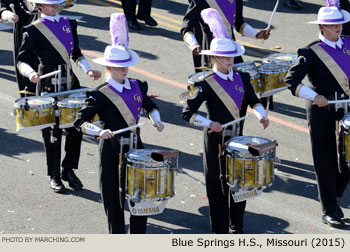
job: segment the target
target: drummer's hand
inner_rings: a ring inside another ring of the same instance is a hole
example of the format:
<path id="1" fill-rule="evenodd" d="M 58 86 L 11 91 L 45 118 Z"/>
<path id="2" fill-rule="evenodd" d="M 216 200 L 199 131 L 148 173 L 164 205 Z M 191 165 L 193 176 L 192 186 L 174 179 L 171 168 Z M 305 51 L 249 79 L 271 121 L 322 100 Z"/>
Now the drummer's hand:
<path id="1" fill-rule="evenodd" d="M 29 80 L 33 83 L 38 83 L 40 81 L 39 76 L 40 76 L 37 72 L 33 71 L 35 72 L 30 73 L 29 78 Z"/>
<path id="2" fill-rule="evenodd" d="M 214 121 L 210 123 L 209 128 L 214 131 L 217 132 L 221 132 L 222 130 L 222 125 L 218 122 L 214 122 Z"/>
<path id="3" fill-rule="evenodd" d="M 19 16 L 15 14 L 12 14 L 10 18 L 11 21 L 15 23 L 17 23 L 19 20 Z"/>
<path id="4" fill-rule="evenodd" d="M 322 95 L 316 95 L 314 99 L 314 103 L 320 107 L 324 107 L 328 105 L 328 100 Z"/>
<path id="5" fill-rule="evenodd" d="M 272 29 L 268 28 L 266 28 L 262 30 L 256 34 L 256 38 L 259 39 L 267 40 L 268 39 L 270 35 L 270 30 Z"/>
<path id="6" fill-rule="evenodd" d="M 263 118 L 260 119 L 260 123 L 262 123 L 264 129 L 266 129 L 269 125 L 269 119 L 263 117 Z"/>
<path id="7" fill-rule="evenodd" d="M 155 127 L 156 127 L 159 132 L 162 132 L 164 128 L 164 124 L 161 122 L 156 122 L 152 125 Z"/>
<path id="8" fill-rule="evenodd" d="M 101 130 L 99 134 L 99 137 L 103 139 L 109 139 L 113 137 L 113 132 L 109 129 L 105 129 L 107 130 Z"/>
<path id="9" fill-rule="evenodd" d="M 201 51 L 201 46 L 198 44 L 196 44 L 192 49 L 192 54 L 195 55 L 199 55 L 199 54 Z"/>
<path id="10" fill-rule="evenodd" d="M 89 76 L 94 78 L 94 80 L 96 80 L 100 78 L 101 76 L 101 72 L 97 70 L 89 70 L 87 73 Z"/>

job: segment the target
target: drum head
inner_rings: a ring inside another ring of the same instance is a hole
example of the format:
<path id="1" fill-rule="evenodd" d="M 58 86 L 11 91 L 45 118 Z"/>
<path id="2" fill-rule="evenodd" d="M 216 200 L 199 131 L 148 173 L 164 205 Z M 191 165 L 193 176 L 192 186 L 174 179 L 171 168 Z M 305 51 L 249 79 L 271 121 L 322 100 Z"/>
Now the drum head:
<path id="1" fill-rule="evenodd" d="M 283 73 L 288 71 L 289 67 L 289 66 L 285 64 L 267 63 L 268 64 L 264 64 L 258 67 L 258 72 L 261 73 L 266 74 Z"/>
<path id="2" fill-rule="evenodd" d="M 189 76 L 188 79 L 188 84 L 192 84 L 197 83 L 204 80 L 210 76 L 213 72 L 211 71 L 204 71 L 202 72 L 196 73 Z"/>
<path id="3" fill-rule="evenodd" d="M 86 100 L 86 94 L 84 93 L 79 92 L 71 94 L 67 97 L 72 98 L 85 98 Z"/>
<path id="4" fill-rule="evenodd" d="M 297 59 L 297 54 L 280 53 L 277 53 L 269 55 L 267 57 L 263 58 L 263 62 L 270 63 L 285 63 L 290 65 L 294 64 Z"/>
<path id="5" fill-rule="evenodd" d="M 81 98 L 65 98 L 58 102 L 58 107 L 71 108 L 80 108 L 84 106 L 85 104 L 85 99 Z"/>
<path id="6" fill-rule="evenodd" d="M 132 163 L 132 165 L 136 164 L 137 165 L 142 165 L 148 167 L 155 167 L 159 168 L 166 167 L 168 166 L 164 164 L 166 163 L 156 161 L 151 158 L 152 151 L 153 152 L 158 152 L 163 150 L 155 149 L 133 149 L 126 154 L 127 160 Z"/>
<path id="7" fill-rule="evenodd" d="M 258 70 L 254 62 L 250 61 L 246 62 L 245 62 L 234 64 L 232 67 L 234 70 L 243 72 L 248 73 L 249 73 L 252 79 L 258 78 L 259 76 Z"/>
<path id="8" fill-rule="evenodd" d="M 265 138 L 250 136 L 241 136 L 237 137 L 234 137 L 229 140 L 226 144 L 226 149 L 227 151 L 235 156 L 244 157 L 248 157 L 246 158 L 254 157 L 249 153 L 248 148 L 249 146 L 272 142 L 271 140 Z"/>
<path id="9" fill-rule="evenodd" d="M 43 109 L 48 108 L 54 105 L 55 103 L 55 99 L 51 97 L 38 97 L 30 96 L 32 97 L 27 97 L 21 98 L 15 101 L 15 108 L 24 108 L 27 102 L 29 109 Z"/>

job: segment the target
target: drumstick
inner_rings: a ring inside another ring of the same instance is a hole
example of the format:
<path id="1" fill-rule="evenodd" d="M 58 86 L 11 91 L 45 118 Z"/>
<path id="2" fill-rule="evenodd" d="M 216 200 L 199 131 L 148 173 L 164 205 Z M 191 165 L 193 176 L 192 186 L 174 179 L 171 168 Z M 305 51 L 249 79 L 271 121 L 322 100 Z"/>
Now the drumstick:
<path id="1" fill-rule="evenodd" d="M 61 70 L 56 70 L 58 71 L 55 71 L 48 73 L 44 75 L 39 76 L 39 79 L 43 79 L 57 74 L 61 72 Z"/>
<path id="2" fill-rule="evenodd" d="M 243 117 L 242 117 L 227 123 L 222 125 L 222 127 L 223 129 L 229 126 L 230 125 L 232 125 L 247 118 L 249 116 L 247 115 Z M 209 130 L 208 133 L 212 133 L 213 131 L 214 130 Z"/>
<path id="3" fill-rule="evenodd" d="M 343 100 L 336 100 L 328 101 L 328 104 L 332 104 L 343 103 L 350 103 L 350 99 L 347 99 Z"/>
<path id="4" fill-rule="evenodd" d="M 270 18 L 268 24 L 267 29 L 269 29 L 271 27 L 272 21 L 277 10 L 278 4 L 279 4 L 279 0 L 277 0 L 273 10 Z"/>
<path id="5" fill-rule="evenodd" d="M 134 129 L 141 126 L 145 125 L 145 123 L 143 122 L 138 124 L 137 124 L 126 128 L 111 132 L 113 133 L 113 136 L 127 131 Z M 102 138 L 101 137 L 97 137 L 98 140 Z"/>

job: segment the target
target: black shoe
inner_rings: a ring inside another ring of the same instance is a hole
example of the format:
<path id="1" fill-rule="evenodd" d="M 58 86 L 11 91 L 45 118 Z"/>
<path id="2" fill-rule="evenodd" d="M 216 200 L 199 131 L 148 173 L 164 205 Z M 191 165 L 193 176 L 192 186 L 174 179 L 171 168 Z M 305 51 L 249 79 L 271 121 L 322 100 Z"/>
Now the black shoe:
<path id="1" fill-rule="evenodd" d="M 81 189 L 83 186 L 82 182 L 79 179 L 75 174 L 73 170 L 71 169 L 63 169 L 61 178 L 65 181 L 68 181 L 69 183 L 69 185 L 72 189 L 77 190 Z"/>
<path id="2" fill-rule="evenodd" d="M 298 1 L 294 0 L 284 0 L 284 5 L 288 8 L 294 10 L 298 10 L 302 9 L 302 6 Z"/>
<path id="3" fill-rule="evenodd" d="M 66 189 L 60 178 L 60 177 L 56 176 L 58 177 L 54 176 L 56 177 L 51 177 L 50 180 L 50 184 L 51 190 L 52 188 L 55 193 L 63 193 L 67 190 Z"/>
<path id="4" fill-rule="evenodd" d="M 137 16 L 137 19 L 144 21 L 146 25 L 151 26 L 157 26 L 158 24 L 155 19 L 154 20 L 151 16 L 143 17 Z"/>
<path id="5" fill-rule="evenodd" d="M 336 205 L 336 209 L 335 213 L 337 217 L 342 218 L 344 217 L 344 214 L 340 206 L 338 204 Z"/>
<path id="6" fill-rule="evenodd" d="M 129 19 L 131 20 L 127 20 L 128 26 L 130 29 L 137 30 L 142 30 L 142 28 L 138 21 L 135 19 Z"/>
<path id="7" fill-rule="evenodd" d="M 322 219 L 323 223 L 324 223 L 334 228 L 342 228 L 346 227 L 346 225 L 337 215 L 333 214 L 325 214 L 327 215 L 322 215 Z"/>

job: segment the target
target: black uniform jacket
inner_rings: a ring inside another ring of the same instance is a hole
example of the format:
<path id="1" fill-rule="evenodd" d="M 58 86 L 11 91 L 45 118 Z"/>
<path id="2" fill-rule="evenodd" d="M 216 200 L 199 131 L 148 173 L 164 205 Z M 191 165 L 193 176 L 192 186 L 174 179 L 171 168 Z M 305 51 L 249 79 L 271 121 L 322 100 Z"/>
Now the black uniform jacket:
<path id="1" fill-rule="evenodd" d="M 185 121 L 190 121 L 191 117 L 196 113 L 203 102 L 206 102 L 206 105 L 208 113 L 208 118 L 213 121 L 216 121 L 222 124 L 226 123 L 239 118 L 234 118 L 209 84 L 205 80 L 196 84 L 196 88 L 195 92 L 193 96 L 187 100 L 187 104 L 183 107 L 182 116 Z M 244 85 L 245 91 L 240 112 L 240 117 L 245 116 L 248 103 L 252 107 L 261 102 L 256 95 L 252 86 L 250 83 L 250 74 L 246 73 L 239 72 L 241 76 Z"/>
<path id="2" fill-rule="evenodd" d="M 42 75 L 54 71 L 58 69 L 58 65 L 63 65 L 66 63 L 60 55 L 48 40 L 35 26 L 31 25 L 26 28 L 26 31 L 23 36 L 22 46 L 21 46 L 19 54 L 17 58 L 17 68 L 23 62 L 29 64 L 32 62 L 33 58 L 38 58 L 40 62 L 39 69 L 39 74 Z M 73 37 L 74 41 L 74 48 L 71 57 L 74 61 L 76 61 L 83 56 L 79 47 L 79 41 L 77 33 L 77 24 L 76 20 L 69 20 L 72 30 Z M 53 88 L 51 84 L 51 78 L 46 78 L 44 81 L 44 85 L 42 85 L 46 91 L 52 92 Z M 80 87 L 79 82 L 73 73 L 72 79 L 74 76 L 72 89 Z M 63 70 L 62 75 L 65 76 L 65 72 Z"/>
<path id="3" fill-rule="evenodd" d="M 0 17 L 2 13 L 2 12 L 6 10 L 11 11 L 12 13 L 12 9 L 10 7 L 10 3 L 14 4 L 14 8 L 16 13 L 19 17 L 19 21 L 17 24 L 22 27 L 23 26 L 29 25 L 36 17 L 38 15 L 37 11 L 30 13 L 21 0 L 1 0 Z"/>
<path id="4" fill-rule="evenodd" d="M 212 34 L 210 30 L 208 25 L 204 23 L 204 22 L 200 15 L 201 11 L 207 8 L 210 8 L 209 4 L 204 0 L 191 0 L 188 7 L 187 11 L 183 19 L 183 22 L 181 30 L 182 35 L 186 35 L 186 32 L 190 32 L 194 33 L 196 38 L 198 42 L 203 48 L 203 49 L 207 49 L 204 44 L 210 45 L 212 38 Z M 245 22 L 243 16 L 243 4 L 242 0 L 236 0 L 236 13 L 235 28 L 238 33 L 241 27 Z M 231 36 L 235 41 L 233 30 L 231 27 Z M 202 38 L 206 42 L 202 44 Z"/>
<path id="5" fill-rule="evenodd" d="M 344 95 L 344 99 L 348 97 L 344 93 L 341 87 L 328 69 L 325 65 L 314 52 L 311 48 L 309 47 L 321 41 L 315 41 L 306 47 L 298 50 L 298 58 L 296 62 L 290 69 L 287 75 L 285 80 L 286 84 L 290 85 L 289 88 L 294 96 L 296 94 L 296 90 L 306 75 L 308 75 L 309 80 L 312 85 L 311 88 L 317 93 L 324 96 L 328 99 L 334 99 L 335 91 L 338 95 Z"/>
<path id="6" fill-rule="evenodd" d="M 115 105 L 103 94 L 97 90 L 102 87 L 108 83 L 104 83 L 98 87 L 93 91 L 87 93 L 87 97 L 86 103 L 87 107 L 81 110 L 78 114 L 77 120 L 75 121 L 74 125 L 79 131 L 81 126 L 85 122 L 91 122 L 91 120 L 97 113 L 102 124 L 104 129 L 109 129 L 113 131 L 124 128 L 128 127 L 127 123 L 126 123 L 121 114 Z M 142 106 L 148 113 L 154 109 L 158 109 L 154 103 L 148 95 L 147 97 L 148 86 L 147 82 L 142 82 L 137 79 L 142 95 L 143 99 Z M 125 132 L 117 136 L 129 137 L 129 132 Z"/>

